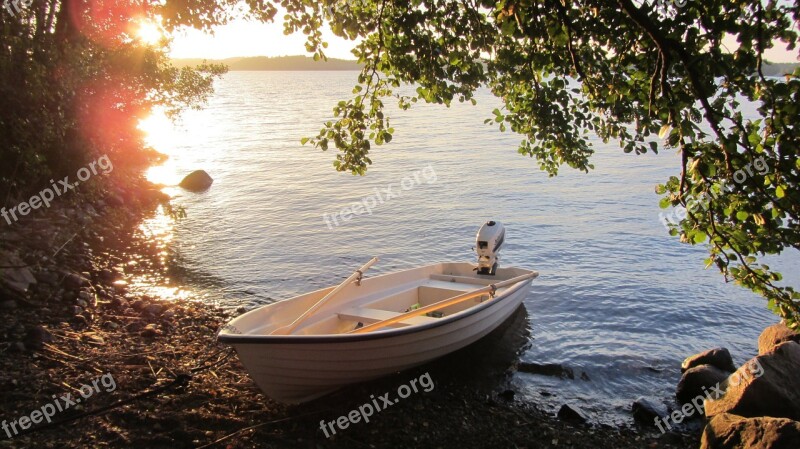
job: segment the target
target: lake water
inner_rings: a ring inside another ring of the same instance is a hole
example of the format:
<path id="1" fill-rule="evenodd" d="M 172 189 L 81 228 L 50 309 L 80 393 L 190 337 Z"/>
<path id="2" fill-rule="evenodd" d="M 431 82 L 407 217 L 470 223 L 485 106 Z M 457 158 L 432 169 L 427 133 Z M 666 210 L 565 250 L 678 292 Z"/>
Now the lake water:
<path id="1" fill-rule="evenodd" d="M 206 169 L 216 181 L 208 192 L 196 195 L 176 188 L 166 189 L 188 213 L 188 218 L 166 226 L 158 218 L 145 223 L 144 229 L 166 232 L 180 269 L 186 271 L 189 295 L 225 307 L 253 307 L 337 283 L 374 255 L 381 258 L 371 275 L 442 261 L 474 261 L 472 249 L 477 228 L 488 219 L 499 220 L 507 227 L 506 245 L 501 252 L 501 263 L 539 270 L 525 302 L 530 338 L 519 357 L 523 362 L 560 363 L 575 370 L 575 380 L 516 373 L 510 381 L 519 398 L 551 410 L 566 402 L 578 405 L 599 423 L 628 424 L 630 403 L 641 395 L 665 402 L 672 399 L 682 358 L 717 345 L 730 348 L 737 365 L 755 355 L 759 330 L 777 320 L 754 294 L 726 282 L 715 270 L 703 270 L 706 248 L 680 244 L 662 226 L 654 186 L 680 171 L 675 150 L 637 156 L 623 153 L 616 144 L 595 141 L 594 170 L 587 174 L 564 168 L 554 179 L 539 171 L 536 161 L 515 152 L 521 137 L 482 123 L 499 103 L 486 91 L 477 93 L 478 105 L 456 104 L 451 108 L 420 104 L 405 112 L 390 108 L 395 133 L 393 143 L 372 149 L 373 166 L 363 178 L 336 172 L 332 165 L 335 150 L 323 152 L 299 144 L 300 138 L 316 134 L 338 100 L 350 97 L 357 72 L 232 72 L 217 82 L 215 94 L 203 111 L 191 111 L 175 127 L 157 120 L 146 123 L 153 147 L 171 156 L 169 161 L 149 172 L 150 179 L 174 186 L 189 170 Z M 372 212 L 335 222 L 323 218 L 376 194 Z M 798 257 L 794 254 L 775 261 L 789 282 L 798 283 Z M 590 380 L 578 379 L 585 372 Z"/>

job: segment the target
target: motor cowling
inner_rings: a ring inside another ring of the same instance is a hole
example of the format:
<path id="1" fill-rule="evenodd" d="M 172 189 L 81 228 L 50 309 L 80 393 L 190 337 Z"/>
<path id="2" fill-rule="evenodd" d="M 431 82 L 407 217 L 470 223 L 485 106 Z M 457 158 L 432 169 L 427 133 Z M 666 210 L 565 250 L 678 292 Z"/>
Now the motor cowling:
<path id="1" fill-rule="evenodd" d="M 496 271 L 498 263 L 498 254 L 504 242 L 505 232 L 505 228 L 500 222 L 492 221 L 487 221 L 479 230 L 476 237 L 476 245 L 475 249 L 478 256 L 478 265 L 476 269 L 479 274 L 494 275 Z"/>

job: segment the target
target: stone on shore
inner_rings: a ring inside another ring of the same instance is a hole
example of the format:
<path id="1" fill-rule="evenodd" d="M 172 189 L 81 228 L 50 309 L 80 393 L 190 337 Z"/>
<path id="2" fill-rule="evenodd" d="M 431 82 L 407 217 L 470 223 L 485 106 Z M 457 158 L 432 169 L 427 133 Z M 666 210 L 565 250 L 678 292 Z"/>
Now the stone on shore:
<path id="1" fill-rule="evenodd" d="M 193 192 L 199 192 L 207 190 L 212 184 L 213 180 L 209 174 L 203 170 L 197 170 L 188 175 L 179 183 L 180 187 Z"/>
<path id="2" fill-rule="evenodd" d="M 681 369 L 682 373 L 693 367 L 704 365 L 710 365 L 732 374 L 736 369 L 729 351 L 727 348 L 715 348 L 694 355 L 687 358 L 682 362 Z"/>
<path id="3" fill-rule="evenodd" d="M 728 378 L 729 373 L 711 365 L 702 365 L 693 367 L 684 372 L 676 388 L 676 397 L 680 405 L 689 403 L 694 399 L 701 396 L 707 396 L 706 391 L 715 394 L 714 388 L 723 383 Z"/>
<path id="4" fill-rule="evenodd" d="M 558 418 L 563 421 L 570 422 L 576 424 L 585 424 L 588 420 L 584 414 L 576 407 L 564 403 L 557 413 Z"/>
<path id="5" fill-rule="evenodd" d="M 800 344 L 793 342 L 785 342 L 775 348 L 769 353 L 755 357 L 742 366 L 728 379 L 726 393 L 718 399 L 705 401 L 706 416 L 710 417 L 725 413 L 730 413 L 745 417 L 758 417 L 762 416 L 779 417 L 800 420 Z"/>
<path id="6" fill-rule="evenodd" d="M 759 356 L 769 352 L 778 345 L 787 341 L 794 341 L 800 343 L 800 335 L 790 329 L 783 323 L 778 323 L 764 329 L 764 331 L 759 335 L 758 344 Z"/>
<path id="7" fill-rule="evenodd" d="M 0 282 L 13 292 L 19 294 L 23 294 L 27 293 L 29 286 L 37 283 L 36 279 L 31 271 L 22 259 L 15 253 L 0 251 Z"/>
<path id="8" fill-rule="evenodd" d="M 800 422 L 782 418 L 759 417 L 755 418 L 746 418 L 739 416 L 725 413 L 716 416 L 711 420 L 704 430 L 701 441 L 700 449 L 795 449 L 800 448 Z"/>

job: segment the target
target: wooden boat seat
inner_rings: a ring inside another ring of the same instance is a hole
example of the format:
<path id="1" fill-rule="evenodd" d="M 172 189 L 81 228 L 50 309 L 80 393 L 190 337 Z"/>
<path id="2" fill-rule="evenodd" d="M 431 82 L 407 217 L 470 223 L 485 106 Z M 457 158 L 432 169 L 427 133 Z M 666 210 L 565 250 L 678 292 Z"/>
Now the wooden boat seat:
<path id="1" fill-rule="evenodd" d="M 383 310 L 358 307 L 354 307 L 342 311 L 337 314 L 340 319 L 347 320 L 357 321 L 368 324 L 385 320 L 401 315 L 401 312 L 394 312 Z M 424 316 L 415 316 L 399 322 L 396 324 L 403 326 L 418 325 L 433 322 L 439 318 Z"/>

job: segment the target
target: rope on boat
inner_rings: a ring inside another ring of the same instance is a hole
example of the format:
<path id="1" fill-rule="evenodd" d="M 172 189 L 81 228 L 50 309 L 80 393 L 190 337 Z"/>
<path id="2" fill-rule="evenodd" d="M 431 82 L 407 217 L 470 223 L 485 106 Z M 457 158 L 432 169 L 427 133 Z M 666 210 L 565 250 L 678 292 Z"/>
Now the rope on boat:
<path id="1" fill-rule="evenodd" d="M 171 390 L 186 386 L 193 379 L 194 375 L 221 365 L 227 361 L 235 351 L 231 348 L 218 351 L 210 356 L 203 359 L 201 363 L 187 372 L 176 375 L 172 381 L 164 385 L 150 389 L 134 396 L 94 410 L 77 414 L 64 419 L 21 431 L 14 436 L 16 437 L 27 435 L 62 426 L 62 425 L 88 417 L 104 415 L 111 411 L 134 402 L 159 395 Z M 205 363 L 209 360 L 224 351 L 228 352 L 216 361 L 212 363 Z"/>

